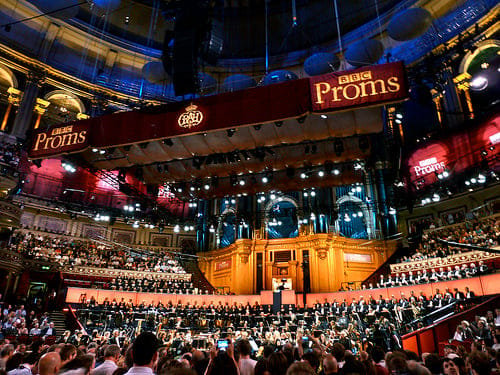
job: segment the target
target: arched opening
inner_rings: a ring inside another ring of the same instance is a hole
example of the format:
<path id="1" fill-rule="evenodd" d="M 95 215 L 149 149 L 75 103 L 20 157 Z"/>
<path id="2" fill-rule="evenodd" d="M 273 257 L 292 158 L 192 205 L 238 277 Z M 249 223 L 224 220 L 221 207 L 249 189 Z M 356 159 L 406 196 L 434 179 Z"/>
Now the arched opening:
<path id="1" fill-rule="evenodd" d="M 266 208 L 266 225 L 269 239 L 290 238 L 297 237 L 299 233 L 298 229 L 297 204 L 293 199 L 287 197 L 285 198 L 279 198 L 270 202 Z"/>
<path id="2" fill-rule="evenodd" d="M 236 214 L 234 209 L 228 209 L 222 213 L 219 224 L 218 232 L 219 240 L 219 247 L 224 248 L 234 243 L 236 236 Z"/>
<path id="3" fill-rule="evenodd" d="M 339 234 L 345 237 L 361 239 L 366 238 L 371 238 L 372 234 L 371 216 L 367 204 L 357 197 L 355 196 L 346 195 L 340 198 L 337 202 L 339 215 L 336 223 Z"/>

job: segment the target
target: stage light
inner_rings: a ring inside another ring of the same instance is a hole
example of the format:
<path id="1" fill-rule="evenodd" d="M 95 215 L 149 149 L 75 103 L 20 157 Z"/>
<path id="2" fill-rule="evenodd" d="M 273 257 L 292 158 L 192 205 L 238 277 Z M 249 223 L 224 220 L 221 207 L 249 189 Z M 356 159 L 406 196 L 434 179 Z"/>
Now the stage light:
<path id="1" fill-rule="evenodd" d="M 334 175 L 339 175 L 340 173 L 339 169 L 334 169 L 333 172 Z"/>
<path id="2" fill-rule="evenodd" d="M 307 117 L 307 115 L 305 115 L 297 118 L 297 122 L 300 124 L 303 124 L 305 121 Z"/>
<path id="3" fill-rule="evenodd" d="M 206 190 L 209 190 L 210 188 L 210 186 L 207 182 L 204 186 L 205 191 Z"/>
<path id="4" fill-rule="evenodd" d="M 392 207 L 390 207 L 389 212 L 389 214 L 394 215 L 396 215 L 396 209 L 395 209 Z"/>
<path id="5" fill-rule="evenodd" d="M 322 119 L 326 119 L 329 117 L 325 114 L 321 114 L 320 116 Z"/>
<path id="6" fill-rule="evenodd" d="M 267 176 L 263 176 L 265 177 L 262 177 L 262 183 L 268 183 L 269 180 L 268 180 Z"/>
<path id="7" fill-rule="evenodd" d="M 99 150 L 96 148 L 92 148 L 92 152 L 95 153 L 97 153 Z"/>
<path id="8" fill-rule="evenodd" d="M 242 180 L 239 180 L 239 184 L 240 186 L 244 186 L 246 183 L 244 179 L 240 179 Z"/>
<path id="9" fill-rule="evenodd" d="M 318 175 L 319 177 L 323 177 L 325 174 L 325 172 L 323 170 L 319 170 L 321 171 L 318 171 Z"/>
<path id="10" fill-rule="evenodd" d="M 312 197 L 315 197 L 316 195 L 315 191 L 311 191 L 310 194 Z"/>
<path id="11" fill-rule="evenodd" d="M 396 118 L 401 119 L 403 118 L 403 115 L 400 113 L 396 113 Z"/>
<path id="12" fill-rule="evenodd" d="M 486 77 L 480 76 L 476 76 L 478 77 L 473 78 L 470 84 L 471 89 L 477 91 L 481 91 L 487 88 L 488 84 L 488 80 Z"/>
<path id="13" fill-rule="evenodd" d="M 341 155 L 344 151 L 344 145 L 342 141 L 343 140 L 337 139 L 334 142 L 334 150 L 337 157 L 341 156 Z"/>
<path id="14" fill-rule="evenodd" d="M 76 168 L 71 164 L 63 160 L 61 164 L 64 170 L 70 173 L 74 173 L 76 172 Z"/>
<path id="15" fill-rule="evenodd" d="M 99 150 L 99 154 L 103 155 L 104 154 L 107 152 L 104 150 Z"/>
<path id="16" fill-rule="evenodd" d="M 300 175 L 300 176 L 302 179 L 306 179 L 307 177 L 306 173 L 304 172 L 303 171 Z"/>
<path id="17" fill-rule="evenodd" d="M 231 129 L 227 129 L 226 132 L 228 137 L 232 137 L 236 131 L 236 129 L 232 128 Z"/>

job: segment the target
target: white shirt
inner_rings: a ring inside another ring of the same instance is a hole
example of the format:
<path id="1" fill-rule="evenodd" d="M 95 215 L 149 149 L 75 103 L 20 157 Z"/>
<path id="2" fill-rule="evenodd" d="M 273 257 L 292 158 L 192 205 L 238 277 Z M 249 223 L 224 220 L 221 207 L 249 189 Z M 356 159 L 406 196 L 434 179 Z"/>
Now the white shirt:
<path id="1" fill-rule="evenodd" d="M 129 371 L 124 374 L 125 375 L 154 375 L 154 374 L 151 368 L 146 366 L 135 366 L 131 368 L 130 367 Z"/>
<path id="2" fill-rule="evenodd" d="M 254 360 L 249 358 L 248 359 L 244 359 L 240 358 L 238 365 L 240 369 L 240 375 L 254 375 L 254 369 L 257 362 L 257 361 Z"/>
<path id="3" fill-rule="evenodd" d="M 97 367 L 92 371 L 92 375 L 112 375 L 116 368 L 118 367 L 114 361 L 110 360 L 105 360 L 102 364 Z"/>

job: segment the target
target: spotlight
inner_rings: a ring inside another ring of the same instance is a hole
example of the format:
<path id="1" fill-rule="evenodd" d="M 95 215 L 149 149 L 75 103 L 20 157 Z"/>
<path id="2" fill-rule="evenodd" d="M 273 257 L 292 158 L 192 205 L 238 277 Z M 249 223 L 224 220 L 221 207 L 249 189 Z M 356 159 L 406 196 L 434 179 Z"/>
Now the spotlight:
<path id="1" fill-rule="evenodd" d="M 210 186 L 207 182 L 204 186 L 205 191 L 206 190 L 209 190 L 210 188 Z"/>
<path id="2" fill-rule="evenodd" d="M 325 114 L 321 114 L 320 116 L 322 119 L 326 119 L 329 117 Z"/>
<path id="3" fill-rule="evenodd" d="M 92 152 L 95 153 L 97 153 L 99 150 L 96 148 L 92 148 Z"/>
<path id="4" fill-rule="evenodd" d="M 67 162 L 63 161 L 62 164 L 62 166 L 67 172 L 72 173 L 76 172 L 76 168 L 71 164 Z"/>
<path id="5" fill-rule="evenodd" d="M 334 169 L 332 173 L 335 175 L 339 175 L 340 173 L 339 169 Z"/>
<path id="6" fill-rule="evenodd" d="M 262 183 L 268 183 L 269 180 L 268 180 L 267 176 L 263 176 L 265 177 L 262 177 Z"/>
<path id="7" fill-rule="evenodd" d="M 396 113 L 396 118 L 401 119 L 403 118 L 403 115 L 400 113 Z"/>
<path id="8" fill-rule="evenodd" d="M 470 86 L 472 90 L 477 91 L 481 91 L 487 88 L 488 84 L 488 79 L 485 77 L 481 76 L 477 76 L 470 82 Z"/>
<path id="9" fill-rule="evenodd" d="M 240 179 L 242 180 L 239 180 L 239 184 L 240 186 L 244 186 L 245 184 L 246 183 L 244 179 Z"/>
<path id="10" fill-rule="evenodd" d="M 368 138 L 365 136 L 363 136 L 359 138 L 359 146 L 360 150 L 364 152 L 364 151 L 368 150 L 368 149 L 370 146 Z"/>
<path id="11" fill-rule="evenodd" d="M 323 177 L 325 174 L 325 172 L 323 170 L 319 170 L 321 171 L 318 171 L 318 175 L 319 177 Z"/>
<path id="12" fill-rule="evenodd" d="M 334 142 L 334 150 L 337 157 L 340 157 L 341 155 L 344 151 L 344 145 L 342 141 L 343 140 L 337 139 Z"/>

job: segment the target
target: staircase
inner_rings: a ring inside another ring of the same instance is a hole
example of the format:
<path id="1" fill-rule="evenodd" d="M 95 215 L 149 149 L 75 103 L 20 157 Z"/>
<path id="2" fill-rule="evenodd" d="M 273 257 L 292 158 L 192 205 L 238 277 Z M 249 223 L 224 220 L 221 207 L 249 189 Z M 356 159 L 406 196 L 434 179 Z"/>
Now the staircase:
<path id="1" fill-rule="evenodd" d="M 201 293 L 205 294 L 207 290 L 209 294 L 213 294 L 215 292 L 215 288 L 211 285 L 199 268 L 197 260 L 193 259 L 184 259 L 180 261 L 182 265 L 186 272 L 192 275 L 192 279 L 193 287 L 198 288 L 200 295 Z"/>
<path id="2" fill-rule="evenodd" d="M 63 335 L 64 331 L 67 330 L 66 322 L 66 318 L 64 313 L 60 311 L 53 311 L 49 313 L 50 320 L 54 323 L 54 327 L 56 331 L 58 337 Z"/>

